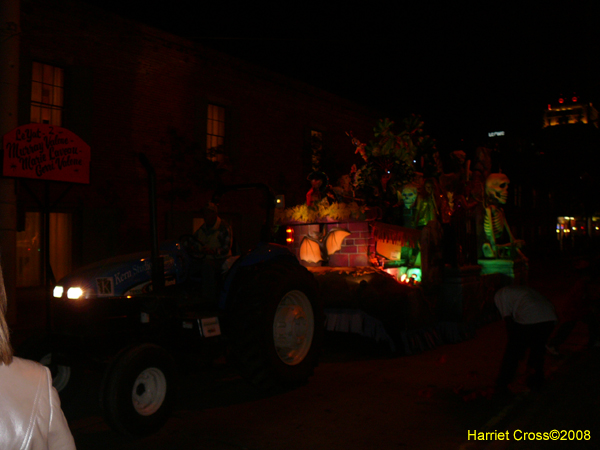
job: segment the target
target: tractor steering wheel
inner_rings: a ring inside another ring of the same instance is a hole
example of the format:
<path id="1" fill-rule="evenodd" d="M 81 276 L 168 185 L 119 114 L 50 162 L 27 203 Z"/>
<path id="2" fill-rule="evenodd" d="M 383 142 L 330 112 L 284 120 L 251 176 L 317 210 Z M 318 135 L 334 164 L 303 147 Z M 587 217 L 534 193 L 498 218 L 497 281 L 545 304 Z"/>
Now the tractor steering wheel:
<path id="1" fill-rule="evenodd" d="M 182 247 L 190 257 L 197 260 L 203 260 L 207 255 L 200 250 L 204 245 L 194 236 L 190 234 L 187 234 L 180 236 L 179 240 Z"/>

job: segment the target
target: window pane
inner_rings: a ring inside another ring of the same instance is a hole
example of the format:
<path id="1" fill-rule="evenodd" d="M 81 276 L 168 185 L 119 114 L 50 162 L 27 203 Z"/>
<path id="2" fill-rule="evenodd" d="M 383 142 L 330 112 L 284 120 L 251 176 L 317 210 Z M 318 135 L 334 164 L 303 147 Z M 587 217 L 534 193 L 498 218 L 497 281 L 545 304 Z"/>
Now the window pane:
<path id="1" fill-rule="evenodd" d="M 54 105 L 59 106 L 63 106 L 63 88 L 61 87 L 54 87 L 54 94 L 53 98 L 54 102 Z"/>
<path id="2" fill-rule="evenodd" d="M 30 119 L 32 123 L 41 123 L 41 108 L 37 106 L 32 105 L 31 110 L 31 114 Z"/>
<path id="3" fill-rule="evenodd" d="M 46 84 L 53 84 L 54 74 L 54 68 L 51 66 L 43 64 L 43 82 Z"/>
<path id="4" fill-rule="evenodd" d="M 38 286 L 42 283 L 41 276 L 41 257 L 42 253 L 41 244 L 41 214 L 36 212 L 26 213 L 25 224 L 25 230 L 17 233 L 17 276 L 16 283 L 17 287 L 25 287 Z"/>
<path id="5" fill-rule="evenodd" d="M 25 219 L 25 230 L 17 233 L 17 287 L 33 287 L 42 285 L 42 263 L 42 245 L 42 214 L 38 212 L 27 212 Z M 50 213 L 50 228 L 49 232 L 50 244 L 50 262 L 54 275 L 57 280 L 63 277 L 72 271 L 72 215 L 65 213 Z"/>
<path id="6" fill-rule="evenodd" d="M 32 101 L 35 102 L 41 102 L 42 100 L 42 87 L 41 83 L 37 82 L 33 82 L 32 85 Z"/>
<path id="7" fill-rule="evenodd" d="M 56 86 L 63 86 L 63 73 L 64 73 L 63 69 L 62 69 L 58 67 L 54 67 L 54 75 L 53 84 Z"/>
<path id="8" fill-rule="evenodd" d="M 51 104 L 50 92 L 50 88 L 46 85 L 42 85 L 42 103 L 49 104 Z"/>
<path id="9" fill-rule="evenodd" d="M 41 108 L 41 123 L 46 124 L 50 124 L 51 117 L 50 110 L 49 108 Z"/>
<path id="10" fill-rule="evenodd" d="M 214 161 L 224 161 L 224 155 L 223 155 L 225 140 L 225 108 L 215 105 L 208 105 L 207 113 L 208 117 L 207 122 L 207 159 Z M 216 152 L 217 148 L 219 153 Z"/>
<path id="11" fill-rule="evenodd" d="M 61 213 L 50 213 L 50 262 L 56 281 L 70 273 L 72 269 L 72 227 L 71 214 Z"/>

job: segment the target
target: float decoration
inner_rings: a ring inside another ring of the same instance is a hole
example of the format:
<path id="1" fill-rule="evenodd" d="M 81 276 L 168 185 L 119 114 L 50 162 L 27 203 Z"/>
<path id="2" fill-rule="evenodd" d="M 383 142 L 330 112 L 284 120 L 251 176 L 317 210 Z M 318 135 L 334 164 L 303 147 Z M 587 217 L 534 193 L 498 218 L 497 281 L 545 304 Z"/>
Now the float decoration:
<path id="1" fill-rule="evenodd" d="M 314 171 L 309 174 L 307 178 L 311 183 L 311 189 L 307 192 L 306 197 L 306 203 L 309 207 L 319 202 L 327 197 L 332 195 L 328 176 L 324 173 L 320 171 Z"/>
<path id="2" fill-rule="evenodd" d="M 414 168 L 413 163 L 417 150 L 411 134 L 417 132 L 413 130 L 405 130 L 398 134 L 392 133 L 391 128 L 395 123 L 387 119 L 379 121 L 374 130 L 374 134 L 377 139 L 366 144 L 361 142 L 349 132 L 347 133 L 356 149 L 355 153 L 360 155 L 365 162 L 354 174 L 354 187 L 361 194 L 368 204 L 380 206 L 382 202 L 388 202 L 396 203 L 393 199 L 396 195 L 398 187 L 412 181 L 414 174 Z"/>
<path id="3" fill-rule="evenodd" d="M 339 228 L 331 228 L 324 236 L 320 233 L 315 233 L 304 236 L 301 242 L 299 252 L 299 259 L 311 263 L 317 263 L 322 262 L 327 263 L 329 260 L 329 256 L 342 249 L 343 240 L 352 233 L 347 230 Z"/>
<path id="4" fill-rule="evenodd" d="M 396 244 L 401 246 L 413 248 L 418 248 L 421 234 L 419 230 L 378 222 L 373 222 L 373 235 L 375 239 Z"/>
<path id="5" fill-rule="evenodd" d="M 505 216 L 502 206 L 506 203 L 508 195 L 508 186 L 510 182 L 509 178 L 505 174 L 499 173 L 493 173 L 488 176 L 486 180 L 485 201 L 484 205 L 485 211 L 483 219 L 483 227 L 487 242 L 483 242 L 482 249 L 483 254 L 486 258 L 501 259 L 514 259 L 516 253 L 524 259 L 526 259 L 519 249 L 524 244 L 524 240 L 516 240 L 513 236 Z M 509 240 L 509 243 L 500 243 L 505 236 L 505 232 Z"/>
<path id="6" fill-rule="evenodd" d="M 275 211 L 275 217 L 276 223 L 313 223 L 344 222 L 350 220 L 365 220 L 369 217 L 369 212 L 366 207 L 355 202 L 348 203 L 330 202 L 325 198 L 319 202 L 311 206 L 304 204 L 293 207 Z"/>
<path id="7" fill-rule="evenodd" d="M 404 129 L 398 133 L 392 132 L 393 121 L 381 120 L 374 129 L 375 140 L 365 144 L 348 132 L 361 164 L 352 166 L 350 173 L 339 178 L 335 187 L 331 187 L 326 176 L 314 165 L 309 179 L 312 185 L 305 204 L 276 212 L 278 223 L 288 223 L 302 242 L 291 240 L 290 249 L 296 253 L 318 280 L 326 307 L 328 329 L 356 333 L 380 339 L 387 329 L 394 333 L 388 337 L 391 346 L 407 343 L 404 350 L 408 353 L 422 347 L 417 341 L 425 338 L 435 340 L 425 329 L 438 316 L 451 320 L 478 316 L 481 306 L 490 299 L 486 293 L 492 292 L 502 273 L 516 278 L 521 276 L 519 241 L 513 240 L 502 207 L 506 200 L 506 184 L 491 177 L 491 150 L 478 147 L 472 167 L 463 150 L 457 150 L 450 155 L 450 170 L 445 174 L 433 140 L 423 133 L 423 122 L 414 115 L 403 121 Z M 444 342 L 460 340 L 460 329 L 447 327 L 439 332 Z M 479 259 L 485 242 L 487 259 Z M 510 243 L 502 241 L 508 233 Z M 368 268 L 370 276 L 363 276 Z"/>

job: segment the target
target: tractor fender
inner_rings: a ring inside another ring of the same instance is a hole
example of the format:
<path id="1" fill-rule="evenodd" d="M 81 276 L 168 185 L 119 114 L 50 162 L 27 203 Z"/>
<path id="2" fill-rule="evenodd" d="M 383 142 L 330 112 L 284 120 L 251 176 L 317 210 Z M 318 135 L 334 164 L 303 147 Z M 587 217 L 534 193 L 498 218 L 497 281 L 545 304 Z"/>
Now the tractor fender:
<path id="1" fill-rule="evenodd" d="M 242 277 L 252 269 L 276 260 L 280 260 L 299 264 L 298 260 L 294 254 L 284 246 L 277 244 L 268 243 L 266 244 L 260 244 L 244 256 L 239 258 L 231 268 L 227 274 L 219 299 L 219 308 L 222 310 L 227 310 L 231 308 L 232 289 Z"/>

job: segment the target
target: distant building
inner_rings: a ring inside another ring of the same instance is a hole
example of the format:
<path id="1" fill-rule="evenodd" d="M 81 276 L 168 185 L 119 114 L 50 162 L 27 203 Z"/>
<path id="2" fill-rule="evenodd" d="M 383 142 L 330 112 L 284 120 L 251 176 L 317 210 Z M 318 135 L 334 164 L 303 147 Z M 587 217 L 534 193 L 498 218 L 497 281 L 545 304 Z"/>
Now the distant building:
<path id="1" fill-rule="evenodd" d="M 573 94 L 572 96 L 560 96 L 556 103 L 548 104 L 548 107 L 544 114 L 544 127 L 548 127 L 571 124 L 589 124 L 598 128 L 598 112 L 594 107 L 591 102 L 583 102 L 577 95 Z"/>
<path id="2" fill-rule="evenodd" d="M 551 199 L 551 211 L 554 215 L 556 236 L 561 250 L 583 250 L 586 245 L 590 249 L 590 238 L 600 238 L 600 206 L 596 195 L 600 182 L 593 167 L 600 141 L 598 112 L 591 102 L 583 101 L 577 94 L 569 96 L 560 96 L 556 103 L 549 104 L 543 118 L 544 124 L 538 140 L 546 160 L 545 165 L 540 168 L 545 176 L 545 189 Z"/>

